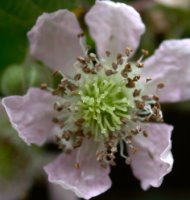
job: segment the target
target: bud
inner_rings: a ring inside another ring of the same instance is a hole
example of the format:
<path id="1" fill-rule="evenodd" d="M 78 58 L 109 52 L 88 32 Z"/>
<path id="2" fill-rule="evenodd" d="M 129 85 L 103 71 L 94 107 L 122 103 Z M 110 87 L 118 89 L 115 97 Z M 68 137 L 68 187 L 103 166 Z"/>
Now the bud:
<path id="1" fill-rule="evenodd" d="M 6 96 L 11 95 L 21 95 L 25 93 L 29 87 L 40 87 L 41 83 L 45 82 L 49 85 L 53 84 L 52 83 L 52 79 L 51 72 L 46 68 L 38 64 L 23 64 L 21 65 L 12 65 L 7 67 L 1 76 L 1 90 L 2 94 Z"/>

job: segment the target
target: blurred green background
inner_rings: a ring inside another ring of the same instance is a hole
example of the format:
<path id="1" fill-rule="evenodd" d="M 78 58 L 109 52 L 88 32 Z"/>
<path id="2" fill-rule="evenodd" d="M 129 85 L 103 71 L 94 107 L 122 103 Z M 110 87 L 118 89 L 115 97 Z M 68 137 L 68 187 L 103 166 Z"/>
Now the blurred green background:
<path id="1" fill-rule="evenodd" d="M 111 175 L 113 182 L 113 187 L 106 193 L 92 199 L 97 200 L 159 200 L 190 200 L 190 167 L 189 160 L 190 150 L 189 146 L 190 136 L 190 128 L 189 124 L 190 116 L 190 102 L 184 102 L 179 104 L 163 105 L 164 113 L 164 117 L 166 122 L 175 126 L 173 134 L 173 152 L 175 160 L 173 172 L 166 176 L 163 185 L 158 189 L 151 189 L 146 192 L 142 191 L 137 180 L 133 176 L 129 167 L 124 164 L 123 160 L 118 157 L 118 165 L 112 169 Z M 93 4 L 94 0 L 14 0 L 0 0 L 0 80 L 1 84 L 0 94 L 5 96 L 7 94 L 3 90 L 2 82 L 5 71 L 12 65 L 19 65 L 23 63 L 28 52 L 28 43 L 26 34 L 34 24 L 38 16 L 45 12 L 51 12 L 60 9 L 68 9 L 72 11 L 76 14 L 84 29 L 86 29 L 83 18 L 85 14 Z M 146 32 L 142 38 L 140 46 L 148 50 L 152 53 L 164 39 L 190 38 L 190 7 L 186 6 L 184 7 L 169 6 L 155 3 L 153 0 L 124 0 L 119 2 L 124 2 L 133 6 L 139 11 L 146 26 Z M 28 194 L 24 200 L 36 199 L 49 200 L 47 185 L 43 177 L 35 181 Z M 9 75 L 8 80 L 12 81 L 15 75 Z M 87 40 L 93 46 L 92 40 L 88 35 Z M 46 150 L 51 150 L 48 146 Z"/>

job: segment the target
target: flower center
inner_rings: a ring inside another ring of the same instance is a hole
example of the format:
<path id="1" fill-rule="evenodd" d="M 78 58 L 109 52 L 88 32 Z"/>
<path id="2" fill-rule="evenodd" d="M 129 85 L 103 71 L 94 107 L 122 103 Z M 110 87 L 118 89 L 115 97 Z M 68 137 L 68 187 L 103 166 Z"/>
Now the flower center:
<path id="1" fill-rule="evenodd" d="M 143 95 L 142 92 L 149 78 L 145 80 L 141 80 L 140 73 L 143 64 L 141 61 L 143 56 L 133 65 L 128 62 L 128 57 L 130 53 L 130 49 L 126 49 L 126 55 L 118 54 L 114 62 L 107 51 L 107 57 L 98 59 L 96 55 L 92 53 L 88 54 L 84 57 L 78 57 L 77 61 L 74 65 L 76 72 L 75 76 L 72 78 L 67 77 L 60 72 L 62 79 L 57 88 L 53 90 L 49 89 L 58 99 L 54 104 L 54 108 L 57 112 L 57 117 L 53 121 L 58 125 L 59 129 L 56 133 L 57 142 L 60 148 L 66 150 L 70 149 L 71 150 L 81 147 L 83 140 L 87 138 L 92 140 L 98 144 L 97 153 L 97 160 L 104 164 L 114 165 L 114 155 L 117 150 L 118 144 L 120 148 L 120 155 L 125 158 L 127 163 L 129 162 L 129 158 L 125 155 L 126 149 L 131 148 L 135 153 L 136 149 L 132 142 L 132 138 L 138 134 L 142 134 L 147 138 L 147 133 L 141 129 L 141 122 L 162 121 L 162 113 L 160 109 L 159 98 L 154 95 Z M 48 89 L 46 85 L 42 85 L 42 89 Z"/>
<path id="2" fill-rule="evenodd" d="M 82 113 L 84 119 L 84 123 L 85 127 L 89 128 L 91 133 L 92 133 L 97 141 L 100 137 L 102 133 L 104 137 L 108 137 L 109 133 L 116 131 L 121 129 L 122 122 L 121 121 L 122 118 L 128 118 L 131 105 L 130 106 L 130 101 L 128 98 L 127 89 L 125 85 L 125 81 L 121 79 L 119 81 L 117 75 L 112 75 L 112 77 L 108 76 L 101 71 L 99 76 L 92 77 L 91 79 L 86 79 L 84 85 L 80 88 L 79 93 L 81 99 L 78 105 Z"/>

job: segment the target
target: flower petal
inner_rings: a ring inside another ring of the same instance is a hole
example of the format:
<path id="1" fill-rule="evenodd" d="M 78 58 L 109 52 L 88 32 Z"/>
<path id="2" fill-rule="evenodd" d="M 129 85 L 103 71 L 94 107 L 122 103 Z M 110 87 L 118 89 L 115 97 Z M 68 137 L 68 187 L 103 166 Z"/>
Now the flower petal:
<path id="1" fill-rule="evenodd" d="M 68 190 L 64 190 L 61 186 L 50 183 L 49 184 L 49 188 L 51 200 L 59 200 L 63 199 L 68 200 L 76 200 L 78 199 L 74 193 Z"/>
<path id="2" fill-rule="evenodd" d="M 123 3 L 115 3 L 111 1 L 96 1 L 96 3 L 87 14 L 85 18 L 90 30 L 91 35 L 95 41 L 97 45 L 97 49 L 99 56 L 104 56 L 106 50 L 109 50 L 112 54 L 114 56 L 118 54 L 123 52 L 125 48 L 129 46 L 135 50 L 139 43 L 140 37 L 143 33 L 145 29 L 144 25 L 138 13 L 132 7 L 127 5 Z"/>
<path id="3" fill-rule="evenodd" d="M 28 34 L 29 39 L 30 43 L 30 50 L 32 55 L 36 58 L 42 60 L 46 64 L 53 69 L 58 70 L 64 71 L 65 73 L 69 73 L 75 61 L 77 56 L 84 55 L 78 39 L 77 35 L 82 32 L 80 27 L 74 14 L 66 10 L 59 10 L 50 14 L 45 13 L 39 17 L 35 25 Z"/>
<path id="4" fill-rule="evenodd" d="M 78 196 L 87 199 L 89 199 L 102 193 L 111 187 L 111 182 L 108 176 L 109 168 L 105 168 L 101 167 L 99 163 L 96 160 L 96 156 L 95 154 L 97 146 L 96 144 L 85 140 L 81 148 L 77 151 L 73 152 L 70 154 L 63 154 L 57 158 L 54 162 L 49 164 L 50 165 L 45 166 L 45 170 L 49 177 L 49 181 L 57 184 L 61 186 L 65 189 L 71 190 Z M 78 155 L 80 160 L 80 168 L 78 169 L 74 167 L 77 160 Z"/>
<path id="5" fill-rule="evenodd" d="M 148 86 L 146 90 L 149 95 L 151 91 L 155 90 L 156 85 L 161 82 L 165 84 L 164 88 L 160 90 L 160 100 L 163 102 L 174 102 L 182 100 L 186 100 L 190 98 L 190 94 L 189 90 L 190 86 L 190 39 L 184 39 L 180 40 L 170 40 L 163 42 L 153 56 L 152 56 L 145 61 L 145 67 L 142 72 L 142 76 L 151 77 L 153 80 L 149 82 Z"/>
<path id="6" fill-rule="evenodd" d="M 6 97 L 2 99 L 2 103 L 5 108 L 12 125 L 18 132 L 19 136 L 29 145 L 33 143 L 40 145 L 44 143 L 50 133 L 52 129 L 54 124 L 53 125 L 52 119 L 54 115 L 53 106 L 53 102 L 56 98 L 47 92 L 39 89 L 31 88 L 31 90 L 30 88 L 25 96 L 14 96 Z"/>
<path id="7" fill-rule="evenodd" d="M 134 145 L 138 149 L 136 153 L 129 151 L 131 158 L 131 165 L 134 175 L 141 181 L 141 185 L 144 190 L 148 189 L 150 186 L 157 187 L 161 185 L 164 176 L 171 171 L 173 163 L 173 158 L 171 152 L 171 134 L 173 127 L 169 125 L 165 124 L 144 124 L 142 127 L 143 130 L 147 131 L 149 137 L 145 138 L 144 136 L 140 135 L 134 137 Z"/>

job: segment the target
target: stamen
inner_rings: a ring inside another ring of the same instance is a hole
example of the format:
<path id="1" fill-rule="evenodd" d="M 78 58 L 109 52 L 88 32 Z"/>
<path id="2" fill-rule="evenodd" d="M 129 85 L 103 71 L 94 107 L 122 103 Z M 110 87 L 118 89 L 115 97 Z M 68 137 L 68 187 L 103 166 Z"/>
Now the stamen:
<path id="1" fill-rule="evenodd" d="M 120 145 L 120 153 L 121 157 L 122 157 L 127 160 L 129 158 L 125 155 L 124 154 L 124 147 L 122 139 L 119 143 Z"/>
<path id="2" fill-rule="evenodd" d="M 126 79 L 128 80 L 128 84 L 127 82 L 126 87 L 130 88 L 134 88 L 135 86 L 135 82 L 130 78 Z"/>
<path id="3" fill-rule="evenodd" d="M 48 87 L 46 83 L 42 83 L 41 86 L 42 91 L 43 90 L 47 89 L 47 87 Z"/>
<path id="4" fill-rule="evenodd" d="M 85 48 L 84 35 L 84 33 L 80 33 L 77 35 L 79 39 L 79 43 L 82 49 L 84 54 L 86 55 L 87 53 L 87 48 Z"/>
<path id="5" fill-rule="evenodd" d="M 116 63 L 112 63 L 112 68 L 115 70 L 117 70 L 118 66 Z"/>
<path id="6" fill-rule="evenodd" d="M 106 51 L 106 55 L 108 58 L 111 54 L 111 52 L 110 51 Z"/>
<path id="7" fill-rule="evenodd" d="M 118 54 L 114 62 L 110 64 L 110 52 L 106 51 L 106 55 L 103 59 L 98 59 L 97 55 L 93 53 L 89 53 L 85 48 L 85 57 L 78 56 L 75 65 L 76 73 L 72 78 L 64 76 L 60 72 L 53 73 L 62 75 L 62 79 L 55 89 L 49 89 L 46 84 L 42 84 L 41 88 L 49 91 L 54 95 L 58 96 L 58 100 L 54 104 L 54 110 L 56 110 L 57 116 L 51 120 L 58 126 L 60 132 L 56 137 L 56 141 L 59 147 L 65 152 L 69 149 L 72 150 L 77 149 L 75 166 L 78 170 L 81 167 L 80 156 L 83 146 L 83 139 L 93 140 L 102 145 L 97 149 L 96 158 L 101 166 L 111 165 L 115 166 L 115 154 L 117 151 L 117 146 L 119 143 L 120 154 L 128 165 L 132 159 L 127 154 L 127 148 L 134 153 L 138 150 L 133 143 L 133 138 L 140 134 L 148 138 L 148 133 L 144 130 L 142 130 L 140 124 L 144 122 L 162 122 L 163 118 L 159 101 L 159 97 L 153 94 L 149 95 L 143 95 L 143 90 L 146 83 L 141 80 L 140 71 L 128 62 L 128 58 L 132 52 L 132 48 L 126 48 L 125 55 Z M 142 55 L 137 62 L 138 67 L 143 67 L 142 59 L 149 54 L 146 50 L 142 50 Z M 164 87 L 164 83 L 159 83 L 155 89 L 159 89 Z M 148 82 L 152 79 L 148 77 L 145 82 Z"/>
<path id="8" fill-rule="evenodd" d="M 148 82 L 152 80 L 152 78 L 148 77 L 146 78 L 146 82 Z"/>
<path id="9" fill-rule="evenodd" d="M 125 54 L 129 57 L 130 55 L 133 51 L 131 47 L 127 47 L 125 50 Z"/>
<path id="10" fill-rule="evenodd" d="M 74 76 L 74 80 L 76 81 L 80 80 L 81 76 L 81 74 L 79 73 Z"/>
<path id="11" fill-rule="evenodd" d="M 160 89 L 164 88 L 165 84 L 164 83 L 160 83 L 156 86 Z"/>

